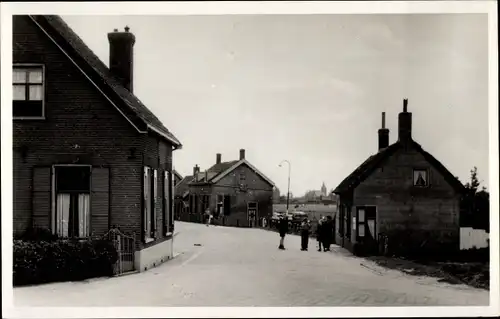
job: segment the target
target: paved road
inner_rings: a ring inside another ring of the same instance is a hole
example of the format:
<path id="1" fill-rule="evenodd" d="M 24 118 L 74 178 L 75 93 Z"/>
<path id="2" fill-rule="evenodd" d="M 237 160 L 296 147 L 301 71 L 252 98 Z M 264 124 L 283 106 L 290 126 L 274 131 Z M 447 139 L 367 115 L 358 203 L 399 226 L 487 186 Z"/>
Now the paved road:
<path id="1" fill-rule="evenodd" d="M 315 251 L 315 241 L 311 240 L 309 252 L 299 251 L 299 236 L 286 236 L 287 251 L 277 250 L 278 237 L 276 233 L 255 229 L 244 229 L 217 227 L 185 223 L 176 223 L 176 229 L 179 233 L 174 243 L 178 255 L 175 259 L 143 273 L 114 278 L 101 278 L 83 282 L 59 283 L 14 289 L 15 306 L 377 306 L 488 305 L 488 292 L 468 287 L 440 283 L 431 278 L 409 276 L 397 271 L 383 269 L 368 261 L 352 256 L 338 247 L 328 254 Z"/>

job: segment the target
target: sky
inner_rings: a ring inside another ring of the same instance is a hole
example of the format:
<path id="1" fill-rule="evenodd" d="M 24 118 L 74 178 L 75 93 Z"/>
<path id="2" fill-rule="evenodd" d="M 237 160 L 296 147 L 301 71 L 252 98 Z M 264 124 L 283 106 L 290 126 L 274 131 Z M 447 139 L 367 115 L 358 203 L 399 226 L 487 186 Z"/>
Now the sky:
<path id="1" fill-rule="evenodd" d="M 319 189 L 324 181 L 329 191 L 334 188 L 369 156 L 377 152 L 381 112 L 386 112 L 386 125 L 390 130 L 390 143 L 397 141 L 397 117 L 403 106 L 403 99 L 408 98 L 408 111 L 413 113 L 413 138 L 440 161 L 464 183 L 469 179 L 471 169 L 476 166 L 483 185 L 488 186 L 488 34 L 487 16 L 479 14 L 376 14 L 330 15 L 229 15 L 205 16 L 62 16 L 107 66 L 109 61 L 108 32 L 128 26 L 136 37 L 134 52 L 134 93 L 183 144 L 183 148 L 174 152 L 174 167 L 183 175 L 191 174 L 196 163 L 203 171 L 215 163 L 217 153 L 222 153 L 222 161 L 238 159 L 240 148 L 246 149 L 246 158 L 275 183 L 282 193 L 286 193 L 288 172 L 286 165 L 278 166 L 283 159 L 291 162 L 291 178 L 290 191 L 297 197 L 309 190 Z"/>

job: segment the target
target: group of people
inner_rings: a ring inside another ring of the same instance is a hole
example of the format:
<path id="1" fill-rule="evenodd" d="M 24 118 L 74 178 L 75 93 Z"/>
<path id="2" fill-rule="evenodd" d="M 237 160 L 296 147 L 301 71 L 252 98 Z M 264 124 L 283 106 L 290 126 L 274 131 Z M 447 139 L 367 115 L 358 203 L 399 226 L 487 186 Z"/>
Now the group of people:
<path id="1" fill-rule="evenodd" d="M 326 217 L 322 216 L 318 221 L 318 225 L 316 230 L 316 234 L 318 243 L 318 251 L 325 251 L 330 251 L 330 247 L 334 239 L 334 227 L 333 220 L 331 216 Z"/>
<path id="2" fill-rule="evenodd" d="M 318 224 L 316 228 L 316 236 L 318 243 L 318 251 L 330 251 L 330 247 L 333 241 L 334 231 L 334 227 L 333 220 L 331 216 L 326 217 L 322 216 L 318 221 Z M 309 239 L 311 231 L 311 223 L 307 217 L 300 223 L 301 247 L 301 251 L 307 251 L 308 247 Z M 287 218 L 281 217 L 278 224 L 278 229 L 280 237 L 279 249 L 284 250 L 284 238 L 288 232 L 288 228 L 289 224 Z"/>

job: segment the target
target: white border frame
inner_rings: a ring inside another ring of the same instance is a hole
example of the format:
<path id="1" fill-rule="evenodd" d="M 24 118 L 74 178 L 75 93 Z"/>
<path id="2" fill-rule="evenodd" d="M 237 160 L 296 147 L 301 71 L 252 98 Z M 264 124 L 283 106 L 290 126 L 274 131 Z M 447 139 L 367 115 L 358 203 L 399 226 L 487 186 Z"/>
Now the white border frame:
<path id="1" fill-rule="evenodd" d="M 41 318 L 39 317 L 62 318 L 100 317 L 104 318 L 125 317 L 131 318 L 142 317 L 146 318 L 167 316 L 180 318 L 200 316 L 214 318 L 222 316 L 237 318 L 243 313 L 249 316 L 264 318 L 277 316 L 294 317 L 329 317 L 333 316 L 354 317 L 372 317 L 376 315 L 385 317 L 404 316 L 414 317 L 427 316 L 496 316 L 499 311 L 499 274 L 498 270 L 499 254 L 499 209 L 498 192 L 499 188 L 498 135 L 498 25 L 496 1 L 420 1 L 326 2 L 291 2 L 195 2 L 111 2 L 49 3 L 45 2 L 1 3 L 1 70 L 2 82 L 10 84 L 2 87 L 1 102 L 5 105 L 11 105 L 12 33 L 12 14 L 54 14 L 65 15 L 69 14 L 90 15 L 145 15 L 149 14 L 166 15 L 263 14 L 328 14 L 421 13 L 488 13 L 489 37 L 489 168 L 491 203 L 490 220 L 491 230 L 490 234 L 491 270 L 490 306 L 486 307 L 342 307 L 338 308 L 320 307 L 298 307 L 291 309 L 275 307 L 218 308 L 214 307 L 184 308 L 172 308 L 167 311 L 163 308 L 105 307 L 99 308 L 83 307 L 79 308 L 47 307 L 13 308 L 12 269 L 12 135 L 11 107 L 1 107 L 2 173 L 2 240 L 3 266 L 2 306 L 6 317 Z"/>

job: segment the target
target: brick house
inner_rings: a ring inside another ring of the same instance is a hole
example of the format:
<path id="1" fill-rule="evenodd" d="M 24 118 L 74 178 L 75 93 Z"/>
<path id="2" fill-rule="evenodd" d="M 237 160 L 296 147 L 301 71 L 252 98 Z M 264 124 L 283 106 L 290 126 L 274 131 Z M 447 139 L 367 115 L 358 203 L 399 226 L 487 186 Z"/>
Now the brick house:
<path id="1" fill-rule="evenodd" d="M 173 179 L 174 185 L 175 187 L 183 178 L 181 174 L 179 174 L 174 168 L 173 172 L 174 180 Z"/>
<path id="2" fill-rule="evenodd" d="M 220 220 L 223 225 L 229 226 L 252 227 L 257 225 L 261 218 L 271 216 L 272 212 L 274 183 L 248 161 L 245 157 L 245 150 L 241 148 L 239 160 L 222 162 L 220 153 L 216 155 L 216 163 L 204 172 L 200 172 L 200 168 L 196 165 L 193 169 L 193 175 L 185 177 L 176 187 L 177 201 L 183 204 L 183 220 L 201 221 L 203 214 L 207 208 L 216 216 L 220 216 Z"/>
<path id="3" fill-rule="evenodd" d="M 126 26 L 124 33 L 116 31 L 107 34 L 110 47 L 110 69 L 106 66 L 59 16 L 13 16 L 13 174 L 14 188 L 13 221 L 14 235 L 19 235 L 31 227 L 46 228 L 62 237 L 83 238 L 104 236 L 114 225 L 124 233 L 134 238 L 135 243 L 131 249 L 134 261 L 131 265 L 137 270 L 141 271 L 172 257 L 172 235 L 174 228 L 172 202 L 173 179 L 172 174 L 172 151 L 181 148 L 181 143 L 133 94 L 133 49 L 135 37 Z"/>
<path id="4" fill-rule="evenodd" d="M 368 253 L 376 253 L 381 250 L 378 246 L 379 234 L 388 236 L 388 246 L 395 247 L 402 242 L 401 238 L 406 234 L 410 241 L 405 244 L 427 251 L 439 251 L 443 249 L 459 249 L 459 227 L 460 201 L 464 188 L 460 181 L 453 175 L 433 156 L 424 150 L 412 137 L 412 113 L 407 112 L 407 100 L 404 100 L 403 112 L 399 114 L 398 141 L 389 146 L 389 131 L 385 126 L 385 113 L 382 113 L 382 127 L 378 133 L 378 153 L 371 156 L 339 184 L 333 192 L 339 195 L 339 212 L 336 216 L 336 243 L 352 251 L 356 247 Z"/>
<path id="5" fill-rule="evenodd" d="M 190 221 L 189 216 L 189 206 L 188 208 L 189 200 L 189 184 L 193 179 L 193 175 L 187 175 L 182 178 L 175 186 L 174 191 L 174 209 L 175 219 L 177 220 Z"/>

